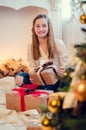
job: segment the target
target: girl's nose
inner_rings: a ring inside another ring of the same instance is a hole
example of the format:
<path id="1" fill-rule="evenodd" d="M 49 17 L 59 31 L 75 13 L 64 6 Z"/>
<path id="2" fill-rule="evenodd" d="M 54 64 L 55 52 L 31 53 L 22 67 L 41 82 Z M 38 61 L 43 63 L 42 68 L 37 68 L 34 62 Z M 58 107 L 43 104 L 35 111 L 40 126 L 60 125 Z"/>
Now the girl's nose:
<path id="1" fill-rule="evenodd" d="M 39 29 L 42 30 L 43 28 L 41 25 Z"/>

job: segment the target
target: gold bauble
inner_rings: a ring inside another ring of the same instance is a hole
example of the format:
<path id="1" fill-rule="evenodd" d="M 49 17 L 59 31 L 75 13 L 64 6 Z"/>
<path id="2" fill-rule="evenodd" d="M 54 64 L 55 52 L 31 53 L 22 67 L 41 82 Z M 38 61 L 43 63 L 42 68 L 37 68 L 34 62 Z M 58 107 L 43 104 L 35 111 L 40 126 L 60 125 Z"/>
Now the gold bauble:
<path id="1" fill-rule="evenodd" d="M 42 124 L 45 126 L 49 126 L 49 124 L 50 124 L 48 119 L 46 118 L 45 117 L 42 121 Z"/>
<path id="2" fill-rule="evenodd" d="M 86 101 L 86 80 L 82 80 L 78 81 L 77 83 L 75 83 L 74 87 L 74 91 L 76 98 L 80 101 Z"/>
<path id="3" fill-rule="evenodd" d="M 48 119 L 46 115 L 45 114 L 42 120 L 41 125 L 42 130 L 52 130 L 51 126 L 50 125 L 50 120 Z"/>
<path id="4" fill-rule="evenodd" d="M 56 113 L 58 111 L 61 104 L 60 99 L 51 99 L 53 100 L 49 100 L 48 104 L 48 108 L 52 113 Z"/>
<path id="5" fill-rule="evenodd" d="M 82 14 L 80 17 L 80 21 L 82 24 L 86 24 L 86 14 Z"/>
<path id="6" fill-rule="evenodd" d="M 42 118 L 41 124 L 44 126 L 50 126 L 50 121 L 46 115 L 44 114 Z"/>

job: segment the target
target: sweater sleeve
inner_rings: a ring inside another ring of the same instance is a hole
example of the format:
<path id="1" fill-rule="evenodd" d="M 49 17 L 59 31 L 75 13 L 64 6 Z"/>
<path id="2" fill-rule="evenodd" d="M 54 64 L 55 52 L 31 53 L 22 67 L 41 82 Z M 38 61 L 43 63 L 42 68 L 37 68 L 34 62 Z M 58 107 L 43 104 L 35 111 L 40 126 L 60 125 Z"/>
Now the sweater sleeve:
<path id="1" fill-rule="evenodd" d="M 57 40 L 56 45 L 57 50 L 59 57 L 60 67 L 62 67 L 66 68 L 68 64 L 68 51 L 66 46 L 62 40 Z"/>

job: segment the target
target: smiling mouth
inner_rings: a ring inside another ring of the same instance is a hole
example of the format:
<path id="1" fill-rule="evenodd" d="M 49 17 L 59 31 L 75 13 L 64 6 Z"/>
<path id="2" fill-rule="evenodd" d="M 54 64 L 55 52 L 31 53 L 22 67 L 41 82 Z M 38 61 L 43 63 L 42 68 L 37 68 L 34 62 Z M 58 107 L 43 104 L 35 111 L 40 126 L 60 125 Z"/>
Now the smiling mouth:
<path id="1" fill-rule="evenodd" d="M 46 32 L 38 32 L 38 34 L 44 34 Z"/>

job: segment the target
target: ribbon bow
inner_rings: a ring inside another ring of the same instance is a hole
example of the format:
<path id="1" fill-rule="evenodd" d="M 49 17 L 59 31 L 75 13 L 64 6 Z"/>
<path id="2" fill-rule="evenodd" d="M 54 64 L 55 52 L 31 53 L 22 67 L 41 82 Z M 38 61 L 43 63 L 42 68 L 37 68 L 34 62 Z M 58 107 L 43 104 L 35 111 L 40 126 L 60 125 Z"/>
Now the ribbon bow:
<path id="1" fill-rule="evenodd" d="M 53 64 L 53 62 L 48 62 L 44 64 L 41 66 L 44 68 Z"/>

